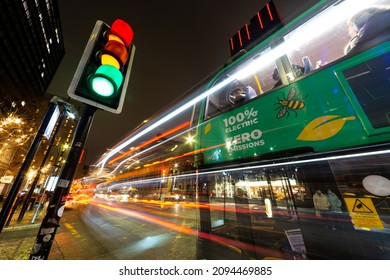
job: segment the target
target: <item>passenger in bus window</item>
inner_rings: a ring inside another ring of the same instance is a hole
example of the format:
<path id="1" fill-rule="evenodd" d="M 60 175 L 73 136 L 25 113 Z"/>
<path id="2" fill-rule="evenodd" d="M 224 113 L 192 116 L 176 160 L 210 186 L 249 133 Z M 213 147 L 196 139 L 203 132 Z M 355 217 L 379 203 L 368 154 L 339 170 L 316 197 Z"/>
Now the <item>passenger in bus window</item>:
<path id="1" fill-rule="evenodd" d="M 297 78 L 303 75 L 305 71 L 304 67 L 301 66 L 296 64 L 291 64 L 294 77 L 295 78 Z M 282 81 L 279 75 L 277 68 L 275 68 L 272 74 L 272 78 L 276 83 L 274 84 L 273 89 L 283 85 Z"/>
<path id="2" fill-rule="evenodd" d="M 330 204 L 327 196 L 326 196 L 319 188 L 313 196 L 313 202 L 315 209 L 317 218 L 318 217 L 322 217 L 325 211 L 329 211 Z"/>
<path id="3" fill-rule="evenodd" d="M 279 75 L 277 68 L 275 68 L 272 75 L 273 80 L 276 82 L 273 87 L 274 88 L 276 88 L 282 85 L 282 82 Z"/>
<path id="4" fill-rule="evenodd" d="M 338 196 L 334 193 L 333 193 L 331 189 L 327 189 L 326 195 L 328 199 L 329 203 L 329 219 L 329 224 L 328 228 L 335 230 L 342 228 L 340 221 L 340 219 L 338 216 L 342 211 L 341 209 L 342 203 Z"/>
<path id="5" fill-rule="evenodd" d="M 320 60 L 319 59 L 316 63 L 315 69 L 318 69 L 322 67 L 327 64 L 326 60 L 325 62 L 323 62 Z"/>
<path id="6" fill-rule="evenodd" d="M 344 50 L 345 54 L 349 54 L 352 50 L 356 51 L 360 49 L 365 45 L 369 43 L 372 45 L 382 43 L 390 39 L 390 11 L 389 7 L 381 7 L 372 7 L 361 11 L 356 14 L 349 19 L 347 23 L 349 28 L 349 33 L 351 38 Z"/>
<path id="7" fill-rule="evenodd" d="M 341 212 L 341 207 L 342 203 L 341 201 L 335 193 L 333 193 L 331 189 L 328 189 L 326 194 L 330 205 L 329 208 L 330 211 L 339 212 Z"/>
<path id="8" fill-rule="evenodd" d="M 250 86 L 246 86 L 241 83 L 242 82 L 236 81 L 235 81 L 232 86 L 228 89 L 227 93 L 227 97 L 230 104 L 235 105 L 246 102 L 253 98 L 257 96 L 257 94 L 255 90 Z"/>

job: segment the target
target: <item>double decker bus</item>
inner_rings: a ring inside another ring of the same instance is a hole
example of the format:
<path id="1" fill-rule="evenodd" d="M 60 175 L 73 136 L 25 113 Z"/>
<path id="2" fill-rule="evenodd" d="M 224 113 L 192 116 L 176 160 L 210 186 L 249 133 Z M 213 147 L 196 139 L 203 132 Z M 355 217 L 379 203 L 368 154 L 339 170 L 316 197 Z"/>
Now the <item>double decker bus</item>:
<path id="1" fill-rule="evenodd" d="M 197 258 L 205 259 L 390 259 L 390 49 L 389 0 L 339 1 L 321 1 L 287 24 L 276 24 L 272 30 L 235 53 L 228 62 L 166 108 L 146 121 L 100 158 L 96 165 L 101 182 L 96 191 L 130 188 L 143 197 L 160 198 L 177 194 L 183 195 L 183 200 L 195 202 L 199 213 L 197 249 Z M 278 15 L 273 12 L 274 5 L 271 0 L 265 8 L 271 21 Z"/>

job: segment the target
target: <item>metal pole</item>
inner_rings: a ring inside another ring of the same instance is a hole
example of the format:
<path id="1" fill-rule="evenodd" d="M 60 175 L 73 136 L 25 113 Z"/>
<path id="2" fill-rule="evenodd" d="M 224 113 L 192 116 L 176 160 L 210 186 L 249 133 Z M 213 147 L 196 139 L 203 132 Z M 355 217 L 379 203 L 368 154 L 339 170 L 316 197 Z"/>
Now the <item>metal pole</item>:
<path id="1" fill-rule="evenodd" d="M 19 191 L 20 187 L 23 182 L 27 172 L 40 145 L 46 129 L 47 128 L 56 106 L 52 99 L 49 103 L 47 111 L 38 131 L 30 148 L 26 156 L 25 160 L 22 164 L 13 184 L 9 192 L 1 210 L 0 217 L 0 234 L 10 214 L 11 210 L 16 198 Z"/>
<path id="2" fill-rule="evenodd" d="M 62 171 L 50 202 L 45 216 L 42 221 L 36 240 L 29 258 L 31 260 L 47 260 L 53 243 L 56 232 L 59 226 L 62 215 L 65 207 L 66 197 L 69 193 L 70 189 L 85 142 L 90 129 L 96 108 L 92 106 L 85 104 L 83 113 L 78 124 L 72 146 L 65 164 Z"/>
<path id="3" fill-rule="evenodd" d="M 33 182 L 31 186 L 20 213 L 18 217 L 18 221 L 22 220 L 28 207 L 29 201 L 30 201 L 41 174 L 41 170 L 46 162 L 46 160 L 49 155 L 51 150 L 54 145 L 53 143 L 54 143 L 56 136 L 58 132 L 63 119 L 66 112 L 64 111 L 65 112 L 61 112 L 61 113 L 51 139 L 48 150 L 47 150 L 45 155 L 41 162 L 40 166 L 38 169 Z M 35 203 L 34 200 L 33 203 Z"/>
<path id="4" fill-rule="evenodd" d="M 58 122 L 57 127 L 59 127 L 62 121 L 66 114 L 73 115 L 74 120 L 75 119 L 79 119 L 78 113 L 73 106 L 67 102 L 61 101 L 63 100 L 58 100 L 58 104 L 62 106 L 64 111 L 60 117 L 59 121 Z M 31 225 L 35 223 L 35 220 L 38 216 L 41 210 L 40 208 L 41 204 L 43 209 L 42 201 L 43 203 L 45 196 L 47 192 L 46 188 L 49 181 L 50 177 L 58 166 L 59 165 L 53 165 L 48 177 L 47 178 L 44 184 L 43 189 L 42 195 L 38 204 L 38 206 L 31 221 Z M 64 154 L 64 152 L 61 148 L 60 150 L 61 151 L 57 153 L 56 158 L 54 162 L 55 164 L 58 160 L 58 158 Z M 51 144 L 52 146 L 55 137 L 54 136 L 56 135 L 57 131 L 55 131 Z"/>
<path id="5" fill-rule="evenodd" d="M 44 199 L 44 197 L 46 193 L 46 187 L 49 180 L 49 176 L 48 176 L 43 186 L 43 190 L 42 194 L 38 203 L 38 207 L 37 207 L 31 220 L 31 224 L 34 224 L 35 220 L 37 217 L 41 209 L 40 210 L 40 206 L 41 206 Z M 42 207 L 43 209 L 43 206 Z"/>

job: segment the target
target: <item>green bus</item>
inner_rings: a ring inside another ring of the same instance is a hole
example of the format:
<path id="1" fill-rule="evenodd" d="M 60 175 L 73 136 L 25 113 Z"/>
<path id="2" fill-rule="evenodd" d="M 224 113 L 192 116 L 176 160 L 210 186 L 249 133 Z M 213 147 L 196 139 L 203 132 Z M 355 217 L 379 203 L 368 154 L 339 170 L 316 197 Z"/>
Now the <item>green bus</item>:
<path id="1" fill-rule="evenodd" d="M 197 259 L 390 259 L 390 75 L 390 0 L 355 1 L 349 0 L 319 2 L 297 18 L 285 25 L 277 24 L 274 28 L 235 53 L 229 61 L 168 107 L 146 121 L 99 159 L 96 171 L 101 172 L 99 189 L 131 188 L 160 197 L 180 193 L 188 201 L 198 204 L 197 245 Z M 274 20 L 271 12 L 268 20 Z"/>

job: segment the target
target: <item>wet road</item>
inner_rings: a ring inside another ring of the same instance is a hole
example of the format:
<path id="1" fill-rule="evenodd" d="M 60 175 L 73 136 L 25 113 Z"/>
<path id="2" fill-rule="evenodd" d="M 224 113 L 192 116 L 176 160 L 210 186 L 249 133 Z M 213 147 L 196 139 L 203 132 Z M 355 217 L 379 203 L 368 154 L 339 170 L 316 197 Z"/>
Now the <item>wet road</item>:
<path id="1" fill-rule="evenodd" d="M 196 210 L 181 204 L 173 204 L 161 208 L 160 204 L 142 203 L 117 203 L 113 202 L 105 204 L 93 202 L 84 207 L 82 214 L 72 220 L 76 221 L 68 225 L 74 228 L 74 236 L 79 238 L 88 237 L 89 246 L 95 247 L 95 252 L 89 253 L 87 257 L 91 259 L 158 259 L 171 260 L 178 259 L 182 260 L 191 259 L 195 259 L 196 230 Z"/>
<path id="2" fill-rule="evenodd" d="M 166 205 L 162 208 L 160 204 L 144 203 L 125 203 L 110 201 L 92 201 L 88 204 L 77 204 L 71 209 L 66 209 L 60 222 L 61 225 L 56 234 L 49 256 L 49 260 L 141 260 L 145 259 L 168 260 L 187 260 L 196 259 L 196 209 L 180 203 Z M 20 230 L 4 231 L 0 237 L 0 259 L 28 259 L 38 231 L 37 227 Z"/>

